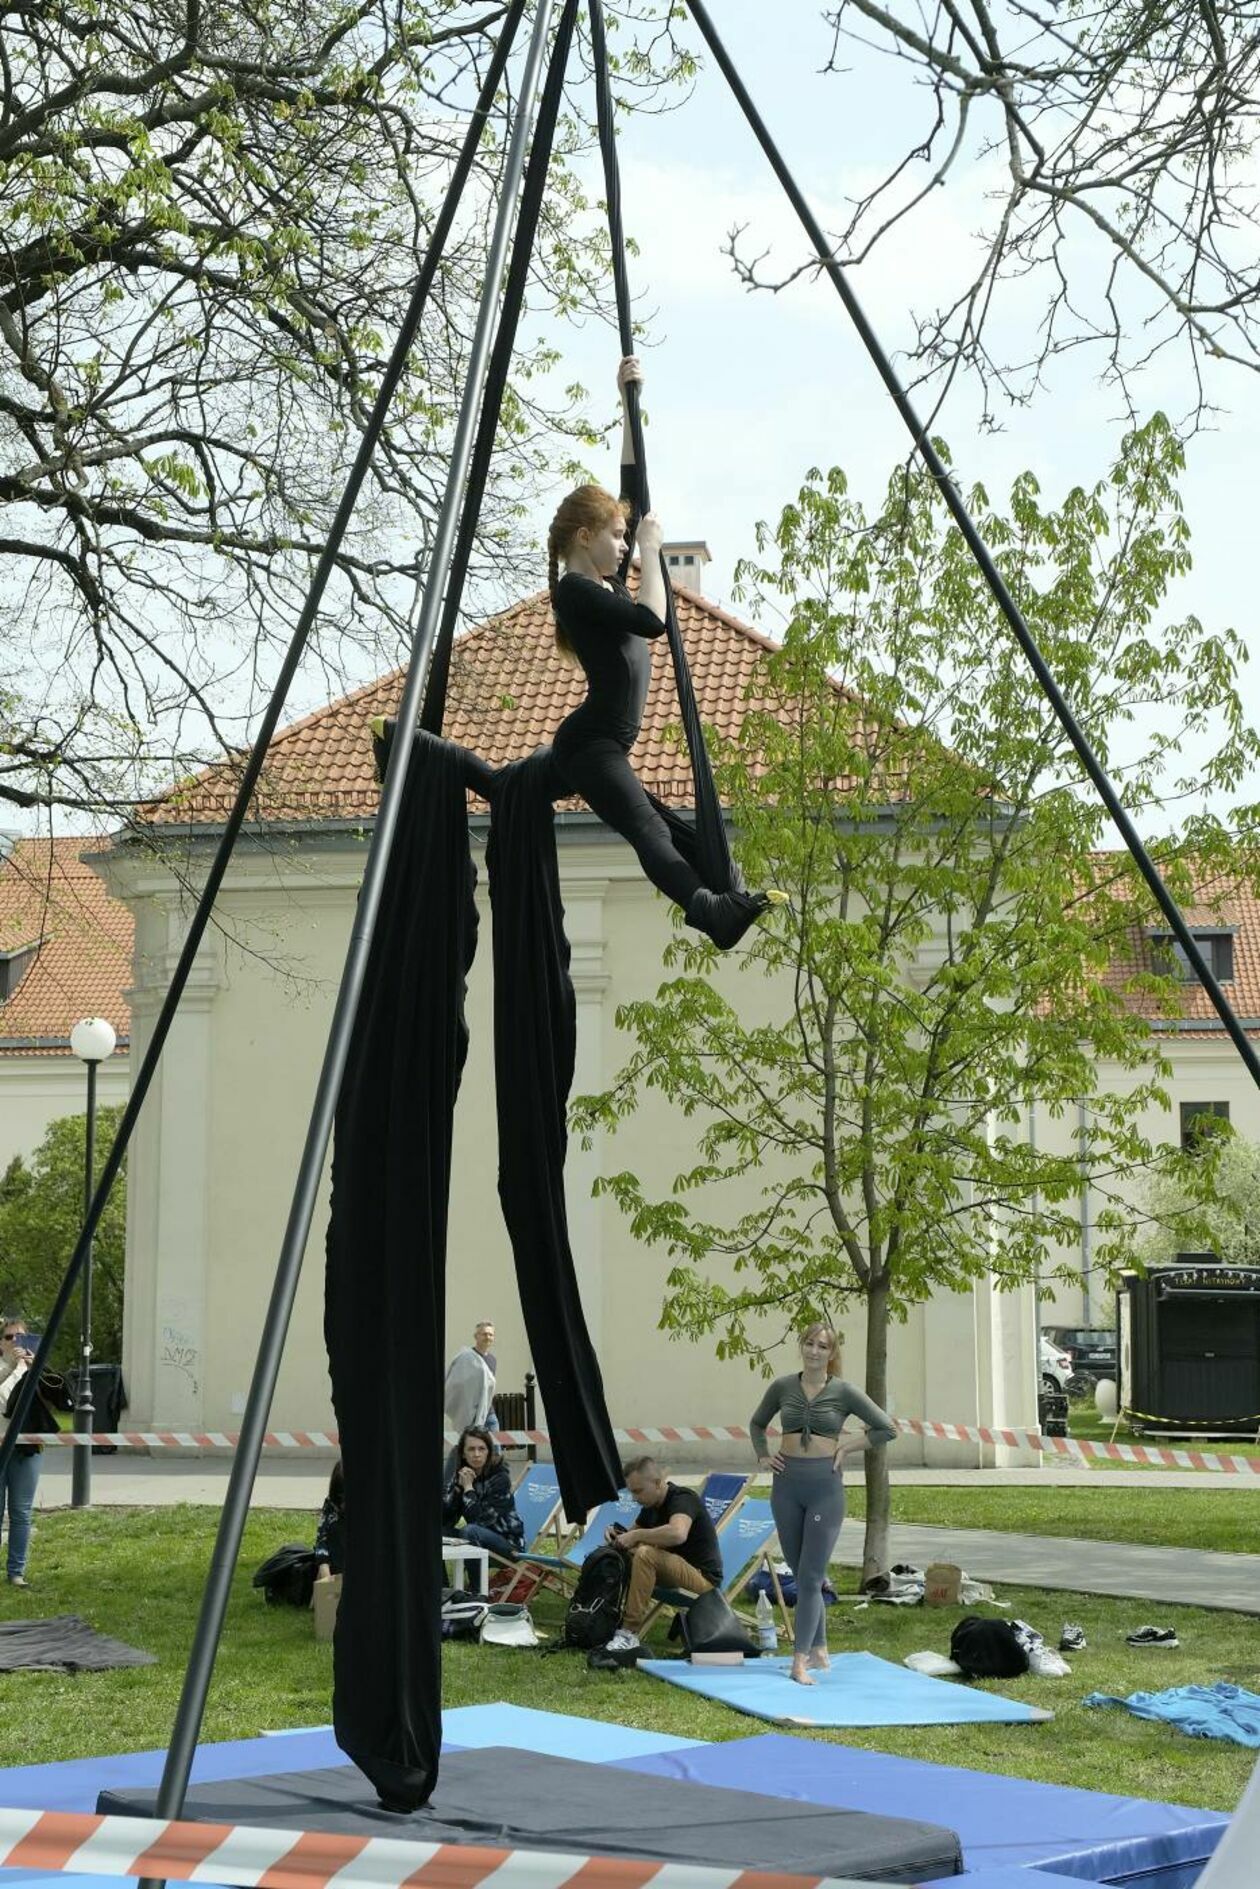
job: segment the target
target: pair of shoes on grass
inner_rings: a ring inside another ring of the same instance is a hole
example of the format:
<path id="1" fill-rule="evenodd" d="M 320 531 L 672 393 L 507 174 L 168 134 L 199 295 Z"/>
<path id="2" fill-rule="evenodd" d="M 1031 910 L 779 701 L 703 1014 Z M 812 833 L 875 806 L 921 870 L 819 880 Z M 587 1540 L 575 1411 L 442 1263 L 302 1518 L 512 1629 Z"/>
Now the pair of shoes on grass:
<path id="1" fill-rule="evenodd" d="M 1169 1627 L 1159 1627 L 1152 1625 L 1146 1625 L 1125 1635 L 1127 1645 L 1137 1648 L 1178 1648 L 1179 1642 L 1175 1630 Z"/>

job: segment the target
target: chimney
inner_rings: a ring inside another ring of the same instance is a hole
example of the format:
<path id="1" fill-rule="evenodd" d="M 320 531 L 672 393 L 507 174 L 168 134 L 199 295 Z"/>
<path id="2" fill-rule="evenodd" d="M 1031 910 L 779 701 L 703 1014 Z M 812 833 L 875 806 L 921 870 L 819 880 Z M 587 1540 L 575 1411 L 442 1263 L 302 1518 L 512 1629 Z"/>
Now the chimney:
<path id="1" fill-rule="evenodd" d="M 666 542 L 662 550 L 671 581 L 697 592 L 702 591 L 702 575 L 704 566 L 711 562 L 711 555 L 706 542 L 698 540 Z"/>

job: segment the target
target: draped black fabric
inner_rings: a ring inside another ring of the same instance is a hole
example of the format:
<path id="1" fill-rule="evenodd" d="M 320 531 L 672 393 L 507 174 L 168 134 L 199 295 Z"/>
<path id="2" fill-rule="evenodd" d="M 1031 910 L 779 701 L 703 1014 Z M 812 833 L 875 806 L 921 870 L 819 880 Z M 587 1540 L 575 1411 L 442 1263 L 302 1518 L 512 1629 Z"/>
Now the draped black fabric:
<path id="1" fill-rule="evenodd" d="M 575 1054 L 575 1007 L 559 887 L 552 801 L 563 790 L 548 749 L 498 772 L 458 745 L 421 733 L 415 740 L 357 1031 L 338 1108 L 327 1253 L 325 1329 L 345 1473 L 346 1563 L 334 1645 L 334 1726 L 338 1742 L 391 1807 L 423 1805 L 436 1782 L 440 1731 L 441 1457 L 445 1255 L 454 1109 L 467 1046 L 463 995 L 478 933 L 465 790 L 469 786 L 492 802 L 492 836 L 487 858 L 494 917 L 495 1021 L 501 1196 L 511 1237 L 533 1363 L 554 1430 L 553 1454 L 567 1512 L 577 1517 L 616 1492 L 620 1470 L 597 1361 L 583 1315 L 568 1237 L 564 1196 L 565 1118 Z"/>
<path id="2" fill-rule="evenodd" d="M 564 1189 L 567 1105 L 576 1058 L 576 1014 L 556 855 L 553 800 L 568 793 L 547 747 L 499 771 L 492 796 L 487 868 L 492 909 L 495 1051 L 500 1197 L 511 1241 L 531 1355 L 549 1417 L 553 1457 L 566 1513 L 572 1521 L 615 1494 L 621 1476 L 598 1363 L 585 1322 L 568 1234 Z"/>
<path id="3" fill-rule="evenodd" d="M 393 1809 L 425 1804 L 436 1780 L 440 1739 L 441 1434 L 443 1427 L 444 1273 L 453 1112 L 467 1046 L 463 996 L 477 930 L 465 800 L 466 757 L 451 743 L 429 741 L 413 756 L 336 1122 L 326 1266 L 325 1332 L 345 1476 L 345 1565 L 334 1647 L 334 1727 L 338 1743 Z"/>

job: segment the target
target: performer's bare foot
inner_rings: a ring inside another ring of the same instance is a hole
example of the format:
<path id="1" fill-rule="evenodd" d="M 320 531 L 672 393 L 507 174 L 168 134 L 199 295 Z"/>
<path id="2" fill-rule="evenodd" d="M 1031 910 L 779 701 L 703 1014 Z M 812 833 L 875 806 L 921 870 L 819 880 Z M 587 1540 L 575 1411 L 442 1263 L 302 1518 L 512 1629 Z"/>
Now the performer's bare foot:
<path id="1" fill-rule="evenodd" d="M 808 1656 L 808 1665 L 812 1670 L 828 1671 L 831 1667 L 831 1662 L 828 1650 L 824 1647 L 813 1647 Z"/>
<path id="2" fill-rule="evenodd" d="M 812 1686 L 815 1682 L 807 1667 L 807 1655 L 795 1655 L 792 1661 L 790 1676 L 793 1681 L 803 1685 Z"/>

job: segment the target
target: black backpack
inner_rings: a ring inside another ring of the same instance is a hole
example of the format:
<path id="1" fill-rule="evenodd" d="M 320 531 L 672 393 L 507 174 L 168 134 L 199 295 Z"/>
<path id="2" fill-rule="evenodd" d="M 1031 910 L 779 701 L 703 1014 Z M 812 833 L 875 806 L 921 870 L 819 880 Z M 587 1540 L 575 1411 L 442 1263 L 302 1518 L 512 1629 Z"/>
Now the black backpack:
<path id="1" fill-rule="evenodd" d="M 630 1556 L 610 1545 L 597 1548 L 583 1562 L 576 1587 L 564 1619 L 561 1642 L 565 1647 L 589 1650 L 606 1646 L 622 1624 L 628 1591 L 631 1569 Z"/>
<path id="2" fill-rule="evenodd" d="M 956 1623 L 951 1637 L 950 1656 L 968 1678 L 1014 1678 L 1028 1671 L 1028 1654 L 1009 1622 L 1001 1619 L 967 1616 Z"/>
<path id="3" fill-rule="evenodd" d="M 272 1554 L 255 1572 L 251 1585 L 262 1589 L 268 1605 L 310 1606 L 318 1560 L 313 1550 L 302 1544 L 286 1544 Z"/>

